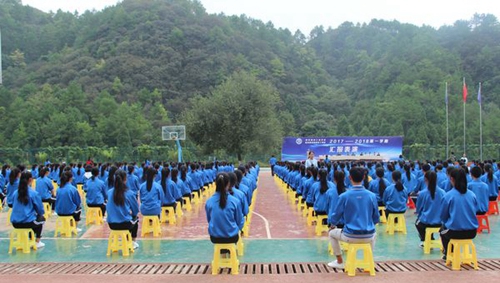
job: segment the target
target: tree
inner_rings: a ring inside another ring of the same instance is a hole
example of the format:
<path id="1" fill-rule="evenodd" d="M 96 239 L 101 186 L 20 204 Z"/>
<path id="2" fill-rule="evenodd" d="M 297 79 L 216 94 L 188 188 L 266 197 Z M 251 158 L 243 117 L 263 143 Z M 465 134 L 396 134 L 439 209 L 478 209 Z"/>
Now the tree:
<path id="1" fill-rule="evenodd" d="M 192 107 L 185 113 L 184 118 L 188 131 L 189 136 L 197 143 L 202 145 L 206 153 L 211 153 L 217 150 L 224 150 L 229 153 L 237 155 L 238 159 L 241 163 L 243 155 L 250 153 L 263 153 L 279 145 L 282 134 L 281 124 L 277 118 L 276 108 L 279 98 L 275 88 L 266 82 L 260 81 L 254 76 L 245 72 L 236 72 L 225 82 L 216 88 L 209 97 L 197 97 L 191 101 Z"/>

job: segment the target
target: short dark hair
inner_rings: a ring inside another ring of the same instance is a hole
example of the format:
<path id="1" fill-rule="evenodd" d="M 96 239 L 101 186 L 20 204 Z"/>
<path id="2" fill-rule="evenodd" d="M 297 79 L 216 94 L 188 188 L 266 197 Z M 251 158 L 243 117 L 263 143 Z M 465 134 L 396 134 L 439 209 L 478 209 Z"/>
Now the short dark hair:
<path id="1" fill-rule="evenodd" d="M 351 177 L 354 182 L 359 183 L 363 181 L 364 177 L 364 172 L 363 168 L 359 167 L 352 167 L 349 172 L 349 173 Z"/>

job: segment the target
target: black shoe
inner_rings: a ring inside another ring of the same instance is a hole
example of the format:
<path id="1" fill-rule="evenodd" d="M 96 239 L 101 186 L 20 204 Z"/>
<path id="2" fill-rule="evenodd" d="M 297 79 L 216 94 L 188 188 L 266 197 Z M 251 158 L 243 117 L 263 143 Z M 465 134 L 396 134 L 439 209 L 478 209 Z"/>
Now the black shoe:
<path id="1" fill-rule="evenodd" d="M 443 254 L 442 256 L 442 260 L 446 260 L 445 261 L 447 260 L 446 254 Z"/>

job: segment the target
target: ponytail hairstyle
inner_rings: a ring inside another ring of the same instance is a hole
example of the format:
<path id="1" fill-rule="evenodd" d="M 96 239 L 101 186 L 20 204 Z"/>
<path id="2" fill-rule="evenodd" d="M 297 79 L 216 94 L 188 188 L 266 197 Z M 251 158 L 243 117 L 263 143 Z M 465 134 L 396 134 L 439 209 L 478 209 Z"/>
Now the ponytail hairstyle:
<path id="1" fill-rule="evenodd" d="M 59 168 L 59 179 L 61 179 L 66 167 L 66 166 L 65 164 L 61 164 Z"/>
<path id="2" fill-rule="evenodd" d="M 461 168 L 454 168 L 456 169 L 452 170 L 450 176 L 455 189 L 461 193 L 462 194 L 466 194 L 467 190 L 467 180 L 465 171 Z"/>
<path id="3" fill-rule="evenodd" d="M 404 168 L 408 182 L 409 181 L 411 180 L 411 168 L 407 163 L 406 165 L 405 163 Z"/>
<path id="4" fill-rule="evenodd" d="M 395 183 L 396 190 L 399 192 L 403 191 L 404 189 L 404 187 L 401 181 L 401 172 L 396 170 L 392 172 L 392 178 Z"/>
<path id="5" fill-rule="evenodd" d="M 16 167 L 12 169 L 9 176 L 9 181 L 10 185 L 13 185 L 16 181 L 18 177 L 18 175 L 22 172 Z"/>
<path id="6" fill-rule="evenodd" d="M 132 165 L 128 165 L 127 170 L 128 168 L 128 174 L 133 174 L 135 167 Z"/>
<path id="7" fill-rule="evenodd" d="M 394 173 L 394 165 L 393 167 L 392 163 L 388 163 L 387 166 L 387 170 L 392 173 L 393 171 Z"/>
<path id="8" fill-rule="evenodd" d="M 433 171 L 429 171 L 425 173 L 424 177 L 427 181 L 427 187 L 430 193 L 432 199 L 434 200 L 435 196 L 436 189 L 437 185 L 437 174 Z"/>
<path id="9" fill-rule="evenodd" d="M 312 176 L 314 181 L 317 181 L 318 179 L 318 168 L 316 167 L 312 167 L 311 170 L 311 176 Z"/>
<path id="10" fill-rule="evenodd" d="M 125 204 L 125 193 L 127 189 L 126 182 L 127 175 L 125 171 L 121 169 L 116 169 L 118 170 L 114 170 L 113 178 L 114 182 L 114 187 L 113 200 L 117 206 L 124 206 Z"/>
<path id="11" fill-rule="evenodd" d="M 489 164 L 489 163 L 485 165 L 484 168 L 485 173 L 487 173 L 487 178 L 490 183 L 493 181 L 493 170 L 491 164 Z"/>
<path id="12" fill-rule="evenodd" d="M 31 184 L 32 176 L 31 172 L 26 171 L 22 173 L 21 172 L 20 183 L 19 181 L 18 192 L 18 201 L 22 203 L 23 205 L 27 205 L 29 201 L 29 197 L 28 190 L 29 184 Z"/>
<path id="13" fill-rule="evenodd" d="M 186 165 L 185 167 L 184 165 L 180 167 L 180 169 L 181 177 L 180 175 L 181 180 L 185 182 L 187 178 L 187 170 Z"/>
<path id="14" fill-rule="evenodd" d="M 220 198 L 219 205 L 221 209 L 225 209 L 227 202 L 227 188 L 229 184 L 229 177 L 227 173 L 223 172 L 222 172 L 217 175 L 216 182 L 216 192 L 219 192 L 220 196 Z"/>
<path id="15" fill-rule="evenodd" d="M 39 178 L 44 178 L 45 176 L 48 172 L 48 168 L 44 167 L 40 169 L 39 172 Z"/>
<path id="16" fill-rule="evenodd" d="M 115 165 L 111 166 L 108 176 L 108 187 L 115 187 L 115 181 L 116 173 L 118 169 Z"/>
<path id="17" fill-rule="evenodd" d="M 385 172 L 383 167 L 381 166 L 376 169 L 376 175 L 379 179 L 379 196 L 382 197 L 386 188 L 386 185 L 384 181 L 384 174 Z"/>
<path id="18" fill-rule="evenodd" d="M 163 190 L 166 195 L 167 192 L 167 180 L 170 174 L 170 168 L 169 170 L 168 166 L 164 166 L 161 171 L 161 185 Z"/>
<path id="19" fill-rule="evenodd" d="M 77 171 L 77 175 L 80 175 L 81 173 L 82 164 L 80 162 L 77 166 L 78 170 Z"/>
<path id="20" fill-rule="evenodd" d="M 97 167 L 93 167 L 91 170 L 91 174 L 92 174 L 91 180 L 94 181 L 95 179 L 99 174 L 99 169 Z"/>
<path id="21" fill-rule="evenodd" d="M 177 179 L 178 175 L 178 170 L 177 168 L 173 168 L 171 171 L 171 180 L 175 183 L 177 183 L 178 177 Z"/>
<path id="22" fill-rule="evenodd" d="M 100 176 L 103 177 L 104 177 L 107 167 L 106 163 L 105 165 L 104 163 L 101 167 L 101 169 Z"/>
<path id="23" fill-rule="evenodd" d="M 327 177 L 328 173 L 325 169 L 322 169 L 320 170 L 319 171 L 320 190 L 320 194 L 324 194 L 328 189 Z"/>
<path id="24" fill-rule="evenodd" d="M 239 190 L 240 184 L 241 182 L 243 177 L 243 173 L 239 170 L 238 169 L 234 171 L 235 174 L 237 178 L 237 184 L 236 188 L 238 188 Z"/>
<path id="25" fill-rule="evenodd" d="M 346 191 L 345 186 L 345 173 L 341 170 L 336 170 L 338 171 L 334 171 L 334 180 L 336 183 L 337 188 L 337 192 L 339 196 Z"/>
<path id="26" fill-rule="evenodd" d="M 73 177 L 71 170 L 65 170 L 62 174 L 60 180 L 60 187 L 64 187 Z"/>
<path id="27" fill-rule="evenodd" d="M 147 170 L 147 174 L 146 187 L 147 191 L 150 192 L 152 188 L 154 180 L 155 180 L 155 176 L 157 175 L 157 170 L 151 167 Z"/>
<path id="28" fill-rule="evenodd" d="M 369 188 L 369 184 L 368 177 L 369 172 L 367 168 L 363 168 L 364 173 L 363 182 L 363 187 L 364 185 L 365 189 L 368 189 Z"/>
<path id="29" fill-rule="evenodd" d="M 237 183 L 237 177 L 235 173 L 234 172 L 230 172 L 228 173 L 229 181 L 229 190 L 232 195 L 233 191 L 233 187 L 235 187 Z"/>

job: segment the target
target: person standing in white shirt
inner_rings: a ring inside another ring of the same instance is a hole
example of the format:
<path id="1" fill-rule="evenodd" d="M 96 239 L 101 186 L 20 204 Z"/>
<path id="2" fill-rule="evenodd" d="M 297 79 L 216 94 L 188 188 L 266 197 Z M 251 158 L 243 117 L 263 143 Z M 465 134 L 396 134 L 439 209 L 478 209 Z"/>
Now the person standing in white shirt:
<path id="1" fill-rule="evenodd" d="M 318 168 L 318 164 L 317 160 L 314 159 L 314 153 L 312 150 L 308 152 L 308 157 L 306 161 L 305 166 L 306 168 L 310 167 L 314 167 Z"/>

